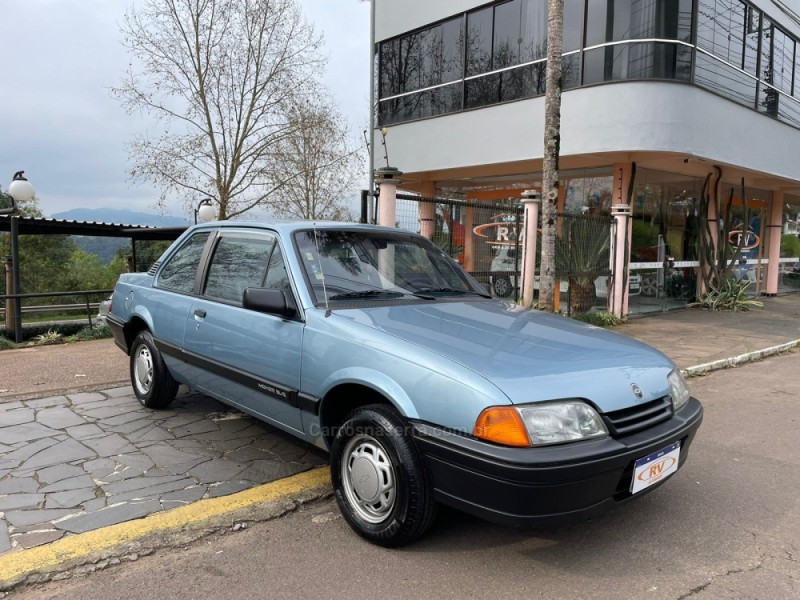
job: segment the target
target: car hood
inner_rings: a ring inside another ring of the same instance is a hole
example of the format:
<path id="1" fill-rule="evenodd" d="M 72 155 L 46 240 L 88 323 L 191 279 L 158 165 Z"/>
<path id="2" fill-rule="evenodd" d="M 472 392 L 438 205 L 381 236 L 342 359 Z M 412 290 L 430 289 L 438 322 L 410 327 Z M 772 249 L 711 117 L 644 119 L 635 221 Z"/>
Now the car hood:
<path id="1" fill-rule="evenodd" d="M 335 310 L 336 315 L 397 337 L 445 357 L 481 375 L 494 384 L 514 403 L 534 402 L 566 398 L 584 398 L 594 403 L 604 412 L 622 409 L 659 398 L 669 393 L 666 376 L 675 366 L 661 353 L 633 339 L 566 318 L 524 308 L 514 304 L 496 301 L 481 300 L 470 302 L 444 301 L 432 304 L 411 304 Z M 634 383 L 644 392 L 641 399 L 633 393 Z"/>

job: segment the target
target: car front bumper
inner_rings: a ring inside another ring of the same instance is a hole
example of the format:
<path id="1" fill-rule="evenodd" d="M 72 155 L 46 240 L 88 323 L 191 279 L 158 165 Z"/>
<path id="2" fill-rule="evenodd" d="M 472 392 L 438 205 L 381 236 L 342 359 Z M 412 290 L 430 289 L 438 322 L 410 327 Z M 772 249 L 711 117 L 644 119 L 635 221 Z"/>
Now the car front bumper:
<path id="1" fill-rule="evenodd" d="M 681 445 L 679 467 L 683 465 L 696 432 L 702 422 L 703 410 L 700 402 L 693 398 L 685 406 L 668 420 L 621 439 L 608 438 L 555 446 L 523 449 L 497 446 L 421 423 L 414 423 L 413 433 L 416 444 L 426 458 L 432 476 L 436 498 L 441 502 L 489 521 L 511 526 L 554 527 L 592 519 L 661 485 L 666 479 L 633 495 L 630 491 L 635 461 L 679 441 Z"/>

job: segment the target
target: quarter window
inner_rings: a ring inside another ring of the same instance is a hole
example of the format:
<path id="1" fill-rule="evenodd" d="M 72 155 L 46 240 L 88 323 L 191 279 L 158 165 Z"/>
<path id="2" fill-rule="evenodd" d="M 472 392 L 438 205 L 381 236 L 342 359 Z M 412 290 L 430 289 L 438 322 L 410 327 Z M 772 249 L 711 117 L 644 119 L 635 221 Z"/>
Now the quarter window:
<path id="1" fill-rule="evenodd" d="M 205 245 L 210 234 L 209 232 L 201 232 L 193 235 L 188 240 L 168 261 L 162 269 L 157 282 L 158 287 L 184 293 L 193 293 L 195 288 L 195 281 Z"/>
<path id="2" fill-rule="evenodd" d="M 271 289 L 279 289 L 288 291 L 290 287 L 288 275 L 280 248 L 276 243 L 267 268 L 266 280 L 263 287 Z"/>

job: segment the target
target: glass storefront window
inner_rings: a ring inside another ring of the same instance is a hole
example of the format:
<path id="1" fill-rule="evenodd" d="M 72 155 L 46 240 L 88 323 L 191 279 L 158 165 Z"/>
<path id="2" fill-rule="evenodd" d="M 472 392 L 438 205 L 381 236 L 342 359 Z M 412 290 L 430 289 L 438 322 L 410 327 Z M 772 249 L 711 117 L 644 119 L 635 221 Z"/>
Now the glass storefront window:
<path id="1" fill-rule="evenodd" d="M 563 39 L 563 51 L 568 52 L 582 48 L 584 20 L 583 22 L 584 0 L 564 0 Z"/>
<path id="2" fill-rule="evenodd" d="M 745 41 L 743 63 L 743 69 L 747 72 L 753 75 L 758 75 L 758 71 L 757 67 L 761 13 L 753 7 L 747 6 L 747 15 L 745 23 Z"/>
<path id="3" fill-rule="evenodd" d="M 492 59 L 492 36 L 494 7 L 490 7 L 467 14 L 467 36 L 466 67 L 465 72 L 468 77 L 491 71 Z"/>
<path id="4" fill-rule="evenodd" d="M 795 47 L 795 41 L 777 27 L 773 27 L 773 49 L 772 56 L 773 60 L 772 73 L 773 84 L 780 90 L 788 94 L 792 94 L 792 78 Z"/>
<path id="5" fill-rule="evenodd" d="M 610 215 L 613 192 L 613 177 L 609 175 L 588 175 L 581 177 L 571 177 L 565 181 L 564 214 L 586 214 L 592 216 Z"/>
<path id="6" fill-rule="evenodd" d="M 741 104 L 751 107 L 755 104 L 756 86 L 756 80 L 723 63 L 715 60 L 699 52 L 696 57 L 694 82 L 702 87 L 707 88 Z"/>
<path id="7" fill-rule="evenodd" d="M 780 252 L 781 262 L 778 291 L 800 291 L 800 197 L 786 195 L 785 199 L 782 222 L 781 243 L 781 248 Z"/>
<path id="8" fill-rule="evenodd" d="M 639 43 L 613 46 L 591 50 L 584 53 L 584 84 L 634 79 L 652 79 L 689 80 L 691 75 L 691 48 L 659 42 L 657 43 Z"/>
<path id="9" fill-rule="evenodd" d="M 381 98 L 462 79 L 463 75 L 463 18 L 459 16 L 434 27 L 409 34 L 397 39 L 384 42 L 380 45 L 380 88 Z"/>
<path id="10" fill-rule="evenodd" d="M 564 10 L 563 81 L 564 89 L 613 81 L 660 79 L 692 82 L 725 97 L 800 128 L 800 79 L 795 73 L 800 67 L 796 38 L 746 0 L 659 0 L 565 0 Z M 391 124 L 538 96 L 545 93 L 547 0 L 504 0 L 457 16 L 424 29 L 381 42 L 377 53 L 379 106 L 379 124 Z M 693 6 L 696 2 L 696 54 L 692 48 Z"/>
<path id="11" fill-rule="evenodd" d="M 499 69 L 540 59 L 546 58 L 547 22 L 547 5 L 545 0 L 512 0 L 495 7 L 494 26 L 493 69 Z"/>

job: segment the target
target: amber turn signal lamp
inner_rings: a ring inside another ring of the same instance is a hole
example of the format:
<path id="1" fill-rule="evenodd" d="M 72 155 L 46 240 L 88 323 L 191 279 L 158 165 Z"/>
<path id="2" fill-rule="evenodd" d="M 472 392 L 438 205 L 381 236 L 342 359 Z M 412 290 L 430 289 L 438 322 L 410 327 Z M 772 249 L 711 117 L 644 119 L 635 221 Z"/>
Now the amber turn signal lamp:
<path id="1" fill-rule="evenodd" d="M 519 414 L 515 408 L 508 406 L 500 406 L 498 407 L 490 407 L 484 410 L 477 419 L 473 434 L 477 438 L 487 441 L 508 446 L 519 447 L 530 447 L 531 445 L 525 426 Z"/>

